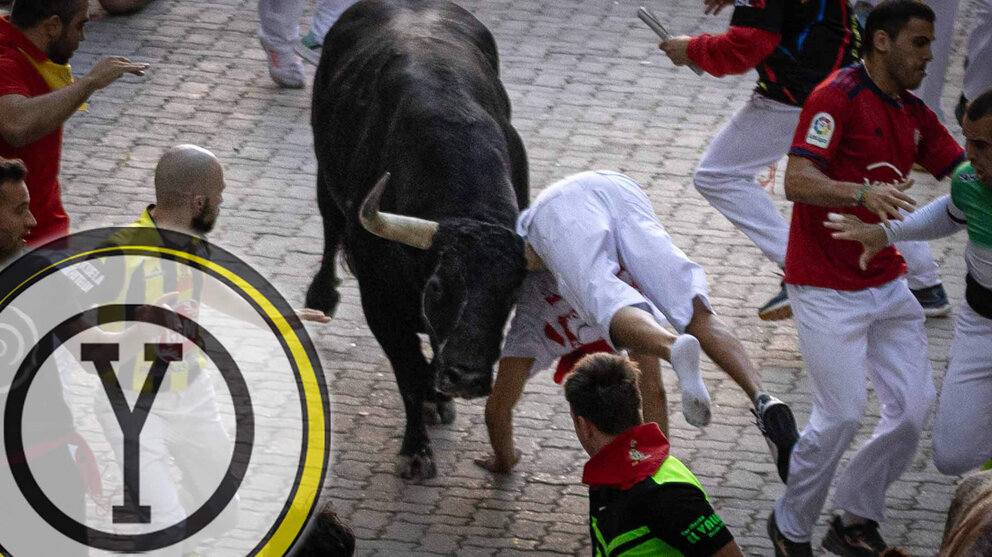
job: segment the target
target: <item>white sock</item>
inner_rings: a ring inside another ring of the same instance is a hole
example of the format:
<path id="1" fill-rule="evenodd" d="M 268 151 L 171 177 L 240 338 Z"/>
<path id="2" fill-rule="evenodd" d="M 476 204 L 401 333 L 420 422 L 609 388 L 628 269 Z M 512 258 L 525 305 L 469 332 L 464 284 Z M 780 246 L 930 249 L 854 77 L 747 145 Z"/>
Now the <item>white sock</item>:
<path id="1" fill-rule="evenodd" d="M 710 397 L 703 382 L 699 368 L 700 352 L 700 345 L 697 339 L 692 335 L 684 334 L 678 337 L 672 345 L 670 362 L 679 379 L 680 388 L 682 395 L 682 408 L 684 416 L 689 424 L 699 427 L 709 425 L 711 417 Z"/>

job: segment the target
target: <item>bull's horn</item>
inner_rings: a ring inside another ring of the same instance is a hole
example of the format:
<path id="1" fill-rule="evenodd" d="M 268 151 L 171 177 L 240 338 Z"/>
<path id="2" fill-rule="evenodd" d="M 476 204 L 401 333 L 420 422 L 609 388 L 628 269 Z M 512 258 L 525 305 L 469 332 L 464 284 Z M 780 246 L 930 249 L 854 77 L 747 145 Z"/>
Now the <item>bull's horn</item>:
<path id="1" fill-rule="evenodd" d="M 530 244 L 525 242 L 525 253 L 526 267 L 528 271 L 542 271 L 546 270 L 546 267 L 538 254 L 533 249 Z"/>
<path id="2" fill-rule="evenodd" d="M 433 238 L 439 226 L 437 222 L 425 219 L 383 212 L 379 211 L 380 199 L 391 174 L 387 171 L 367 195 L 360 208 L 359 215 L 361 223 L 366 230 L 375 235 L 388 240 L 394 241 L 423 250 L 428 250 L 432 247 Z"/>

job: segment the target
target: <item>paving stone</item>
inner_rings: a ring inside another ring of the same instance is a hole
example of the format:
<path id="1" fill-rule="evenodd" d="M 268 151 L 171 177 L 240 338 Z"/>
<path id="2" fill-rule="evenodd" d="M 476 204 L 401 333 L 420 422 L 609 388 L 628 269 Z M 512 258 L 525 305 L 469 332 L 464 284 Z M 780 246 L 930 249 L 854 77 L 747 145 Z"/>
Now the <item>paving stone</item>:
<path id="1" fill-rule="evenodd" d="M 310 90 L 281 90 L 271 83 L 257 38 L 257 4 L 250 0 L 199 2 L 157 0 L 140 14 L 112 19 L 95 8 L 85 41 L 71 62 L 81 76 L 103 55 L 121 54 L 152 64 L 145 78 L 128 76 L 92 96 L 89 113 L 76 115 L 67 123 L 61 172 L 65 203 L 75 228 L 128 224 L 151 201 L 154 164 L 162 152 L 176 143 L 196 142 L 215 151 L 223 161 L 229 186 L 213 241 L 233 250 L 259 269 L 293 302 L 299 304 L 322 255 L 322 228 L 314 193 L 316 165 L 309 126 Z M 514 121 L 528 149 L 532 195 L 566 174 L 594 168 L 619 169 L 640 182 L 678 245 L 707 269 L 713 307 L 738 332 L 769 390 L 793 405 L 801 426 L 810 413 L 810 397 L 792 323 L 758 321 L 754 310 L 779 288 L 775 268 L 692 188 L 691 175 L 710 138 L 752 91 L 754 73 L 715 79 L 673 67 L 658 49 L 656 37 L 635 18 L 637 1 L 464 0 L 462 4 L 491 28 L 501 51 L 501 72 L 514 109 Z M 333 402 L 333 461 L 324 492 L 358 535 L 358 556 L 435 555 L 484 556 L 590 554 L 586 492 L 579 482 L 586 456 L 572 434 L 567 405 L 546 372 L 531 380 L 516 411 L 516 435 L 524 458 L 512 477 L 493 477 L 470 462 L 488 448 L 482 401 L 459 401 L 456 423 L 431 429 L 440 477 L 419 485 L 396 478 L 393 468 L 402 435 L 404 413 L 388 363 L 365 324 L 354 277 L 343 271 L 342 301 L 335 319 L 326 326 L 308 326 L 326 371 Z M 671 371 L 665 371 L 671 397 L 673 453 L 693 467 L 747 555 L 768 555 L 772 550 L 763 530 L 767 513 L 783 490 L 761 436 L 752 423 L 744 395 L 706 359 L 703 374 L 715 401 L 713 424 L 704 431 L 688 426 L 677 412 L 679 398 Z M 887 538 L 919 555 L 936 554 L 955 479 L 939 475 L 931 463 L 932 436 L 928 429 L 909 471 L 890 489 Z M 657 14 L 677 33 L 722 32 L 728 18 L 705 18 L 697 1 L 676 0 L 654 7 Z M 963 300 L 963 240 L 959 236 L 931 243 L 952 303 Z M 944 103 L 953 106 L 960 91 L 963 43 L 977 0 L 962 1 Z M 954 319 L 930 319 L 927 325 L 936 384 L 942 383 Z M 946 192 L 946 186 L 918 173 L 914 194 L 924 201 Z M 855 445 L 869 437 L 880 412 L 873 395 Z M 791 208 L 782 195 L 783 162 L 778 164 L 773 201 L 786 216 Z M 816 541 L 825 530 L 829 503 L 817 524 Z M 276 399 L 258 411 L 281 412 Z"/>

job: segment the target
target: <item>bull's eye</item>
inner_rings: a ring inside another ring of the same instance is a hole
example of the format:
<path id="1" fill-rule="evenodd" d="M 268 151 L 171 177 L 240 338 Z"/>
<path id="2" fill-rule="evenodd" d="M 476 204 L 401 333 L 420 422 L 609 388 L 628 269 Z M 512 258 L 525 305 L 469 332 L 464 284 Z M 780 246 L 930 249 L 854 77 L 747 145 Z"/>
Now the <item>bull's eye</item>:
<path id="1" fill-rule="evenodd" d="M 436 298 L 440 298 L 442 291 L 439 281 L 435 280 L 430 280 L 427 284 L 427 288 L 430 295 Z"/>

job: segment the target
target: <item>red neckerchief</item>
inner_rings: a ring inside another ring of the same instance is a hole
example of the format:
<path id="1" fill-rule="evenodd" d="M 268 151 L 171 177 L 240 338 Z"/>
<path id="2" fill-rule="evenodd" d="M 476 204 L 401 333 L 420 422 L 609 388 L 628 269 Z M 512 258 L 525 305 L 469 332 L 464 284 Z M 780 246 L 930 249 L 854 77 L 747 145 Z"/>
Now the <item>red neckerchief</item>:
<path id="1" fill-rule="evenodd" d="M 584 467 L 582 482 L 592 488 L 601 487 L 608 487 L 625 490 L 653 475 L 669 455 L 669 442 L 656 423 L 651 422 L 636 426 L 622 433 L 593 456 Z"/>
<path id="2" fill-rule="evenodd" d="M 72 432 L 60 438 L 44 441 L 26 448 L 22 453 L 14 455 L 14 458 L 9 461 L 4 456 L 0 454 L 0 465 L 18 464 L 31 461 L 68 444 L 75 445 L 77 449 L 75 455 L 74 460 L 88 492 L 95 497 L 102 495 L 102 484 L 101 473 L 96 463 L 95 457 L 89 445 L 77 430 L 73 430 Z"/>
<path id="3" fill-rule="evenodd" d="M 553 378 L 556 384 L 561 384 L 566 376 L 580 359 L 586 355 L 603 352 L 610 353 L 614 352 L 611 346 L 602 338 L 592 343 L 580 345 L 577 349 L 561 357 L 557 365 Z"/>
<path id="4" fill-rule="evenodd" d="M 15 49 L 20 49 L 24 51 L 36 61 L 40 63 L 48 60 L 47 55 L 40 49 L 17 28 L 9 22 L 9 16 L 0 17 L 0 45 Z"/>

